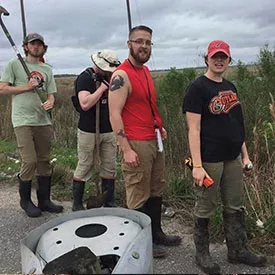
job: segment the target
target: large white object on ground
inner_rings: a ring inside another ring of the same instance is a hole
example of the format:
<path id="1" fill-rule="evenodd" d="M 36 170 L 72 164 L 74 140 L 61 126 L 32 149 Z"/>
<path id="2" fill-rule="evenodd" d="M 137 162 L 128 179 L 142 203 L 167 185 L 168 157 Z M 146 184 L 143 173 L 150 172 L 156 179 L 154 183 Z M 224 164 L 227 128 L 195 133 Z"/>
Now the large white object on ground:
<path id="1" fill-rule="evenodd" d="M 78 249 L 84 247 L 98 259 L 103 274 L 146 274 L 153 273 L 151 222 L 150 218 L 146 215 L 140 212 L 123 208 L 97 208 L 93 209 L 69 213 L 49 221 L 43 224 L 30 232 L 21 242 L 21 255 L 22 273 L 27 274 L 41 274 L 54 263 L 65 255 L 69 255 Z M 66 257 L 67 267 L 70 261 Z M 57 266 L 60 266 L 59 261 Z"/>

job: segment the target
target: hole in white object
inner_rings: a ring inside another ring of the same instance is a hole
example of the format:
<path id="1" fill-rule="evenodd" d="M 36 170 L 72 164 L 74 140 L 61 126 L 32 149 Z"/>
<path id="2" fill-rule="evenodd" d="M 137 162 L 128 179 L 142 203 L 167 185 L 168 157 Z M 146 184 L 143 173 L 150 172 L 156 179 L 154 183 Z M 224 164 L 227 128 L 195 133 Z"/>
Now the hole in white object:
<path id="1" fill-rule="evenodd" d="M 90 238 L 98 236 L 103 234 L 107 231 L 107 227 L 103 225 L 99 224 L 90 224 L 79 227 L 75 232 L 75 234 L 79 237 L 86 238 Z"/>

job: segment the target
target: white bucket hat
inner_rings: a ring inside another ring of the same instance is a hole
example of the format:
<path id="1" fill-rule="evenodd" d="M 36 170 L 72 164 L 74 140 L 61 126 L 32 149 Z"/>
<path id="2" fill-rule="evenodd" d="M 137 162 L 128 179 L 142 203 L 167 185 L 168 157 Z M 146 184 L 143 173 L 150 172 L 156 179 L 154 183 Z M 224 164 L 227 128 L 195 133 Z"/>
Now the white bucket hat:
<path id="1" fill-rule="evenodd" d="M 97 67 L 103 71 L 113 72 L 117 67 L 121 64 L 115 52 L 111 50 L 104 49 L 96 54 L 91 55 L 91 58 L 94 63 Z"/>

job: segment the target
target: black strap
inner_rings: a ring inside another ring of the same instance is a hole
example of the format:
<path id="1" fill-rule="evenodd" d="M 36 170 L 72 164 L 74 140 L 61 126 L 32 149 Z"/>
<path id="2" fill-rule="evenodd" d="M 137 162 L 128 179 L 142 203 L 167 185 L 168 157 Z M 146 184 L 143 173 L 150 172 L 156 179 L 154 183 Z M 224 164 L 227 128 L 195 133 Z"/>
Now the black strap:
<path id="1" fill-rule="evenodd" d="M 93 68 L 90 67 L 86 69 L 85 72 L 88 73 L 91 77 L 93 81 L 97 81 L 102 82 L 109 88 L 109 84 L 103 77 L 98 74 L 94 72 Z"/>
<path id="2" fill-rule="evenodd" d="M 152 98 L 151 92 L 149 84 L 149 81 L 146 73 L 143 68 L 143 72 L 144 72 L 147 83 L 149 98 L 149 102 L 151 110 L 155 124 L 155 128 L 157 128 L 156 122 L 156 118 L 155 113 L 153 109 Z"/>

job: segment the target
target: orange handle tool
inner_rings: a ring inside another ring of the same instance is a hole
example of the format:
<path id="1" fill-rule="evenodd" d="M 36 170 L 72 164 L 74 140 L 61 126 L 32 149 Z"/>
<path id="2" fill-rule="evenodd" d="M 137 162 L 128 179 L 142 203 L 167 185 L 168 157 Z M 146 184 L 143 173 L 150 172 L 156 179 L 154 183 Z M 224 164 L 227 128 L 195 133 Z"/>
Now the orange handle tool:
<path id="1" fill-rule="evenodd" d="M 188 168 L 191 170 L 193 169 L 193 166 L 191 157 L 188 157 L 184 159 L 184 161 Z M 208 188 L 209 187 L 214 183 L 214 181 L 208 178 L 204 178 L 203 182 L 204 186 Z"/>

